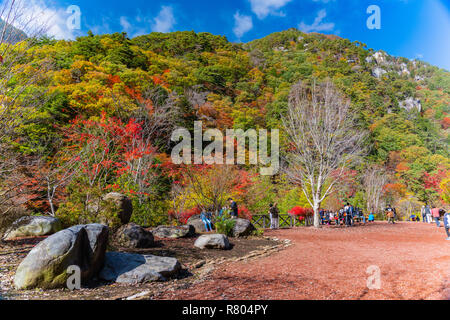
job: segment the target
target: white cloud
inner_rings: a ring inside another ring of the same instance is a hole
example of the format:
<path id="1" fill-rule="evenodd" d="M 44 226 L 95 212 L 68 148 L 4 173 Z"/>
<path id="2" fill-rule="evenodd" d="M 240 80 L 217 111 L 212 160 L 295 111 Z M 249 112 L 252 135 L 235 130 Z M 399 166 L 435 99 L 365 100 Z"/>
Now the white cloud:
<path id="1" fill-rule="evenodd" d="M 235 24 L 233 31 L 237 38 L 240 39 L 242 36 L 253 28 L 253 21 L 251 16 L 249 16 L 241 15 L 238 10 L 238 12 L 236 12 L 234 16 Z"/>
<path id="2" fill-rule="evenodd" d="M 39 34 L 44 33 L 57 39 L 74 39 L 79 32 L 79 30 L 68 27 L 68 22 L 72 14 L 66 12 L 67 7 L 48 6 L 44 0 L 21 0 L 16 1 L 15 8 L 20 14 L 20 18 L 11 24 L 24 31 L 27 35 L 32 36 Z M 2 5 L 4 5 L 6 1 L 2 1 Z M 7 18 L 3 17 L 4 21 Z"/>
<path id="3" fill-rule="evenodd" d="M 173 8 L 169 6 L 162 6 L 161 10 L 156 18 L 154 18 L 153 23 L 151 27 L 153 32 L 158 32 L 167 33 L 172 31 L 174 26 L 176 22 L 173 12 Z"/>
<path id="4" fill-rule="evenodd" d="M 317 32 L 330 31 L 334 29 L 335 25 L 334 23 L 328 23 L 322 22 L 327 15 L 326 11 L 327 10 L 323 9 L 318 12 L 318 14 L 313 23 L 309 25 L 303 22 L 303 21 L 298 25 L 298 29 L 306 33 L 313 32 Z"/>
<path id="5" fill-rule="evenodd" d="M 132 28 L 132 25 L 131 24 L 126 17 L 122 16 L 121 18 L 120 16 L 120 24 L 123 29 L 125 32 L 129 32 Z"/>
<path id="6" fill-rule="evenodd" d="M 251 4 L 252 10 L 257 16 L 260 19 L 264 19 L 269 15 L 279 15 L 283 16 L 284 14 L 281 12 L 279 10 L 293 0 L 249 0 Z"/>

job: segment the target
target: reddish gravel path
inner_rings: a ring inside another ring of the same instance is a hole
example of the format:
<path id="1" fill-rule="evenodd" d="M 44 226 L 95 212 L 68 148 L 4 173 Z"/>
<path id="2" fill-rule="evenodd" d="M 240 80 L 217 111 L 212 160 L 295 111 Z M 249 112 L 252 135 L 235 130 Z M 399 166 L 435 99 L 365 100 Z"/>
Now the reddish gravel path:
<path id="1" fill-rule="evenodd" d="M 206 281 L 190 288 L 169 293 L 159 298 L 166 299 L 194 299 L 198 300 L 247 299 L 267 300 L 302 299 L 450 299 L 450 241 L 445 241 L 445 232 L 443 228 L 438 229 L 435 225 L 419 223 L 399 223 L 394 226 L 381 222 L 372 225 L 343 229 L 332 227 L 319 230 L 308 228 L 274 231 L 267 231 L 267 235 L 291 240 L 293 245 L 287 249 L 274 255 L 256 260 L 225 265 L 215 270 Z M 370 265 L 377 265 L 381 270 L 381 290 L 369 290 L 366 285 L 369 275 L 365 272 Z"/>

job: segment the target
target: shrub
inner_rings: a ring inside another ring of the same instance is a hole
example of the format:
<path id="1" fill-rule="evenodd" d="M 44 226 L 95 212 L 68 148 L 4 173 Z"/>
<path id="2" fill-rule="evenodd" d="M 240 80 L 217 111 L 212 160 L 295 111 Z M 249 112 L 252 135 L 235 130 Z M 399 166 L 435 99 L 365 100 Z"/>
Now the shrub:
<path id="1" fill-rule="evenodd" d="M 288 212 L 288 213 L 295 216 L 302 217 L 304 218 L 308 216 L 313 215 L 313 213 L 312 209 L 299 207 L 298 206 L 293 208 Z"/>
<path id="2" fill-rule="evenodd" d="M 167 225 L 171 216 L 166 213 L 170 210 L 167 201 L 153 199 L 149 198 L 143 202 L 139 201 L 139 199 L 133 198 L 133 213 L 131 221 L 139 225 L 149 227 L 155 227 L 161 225 Z"/>
<path id="3" fill-rule="evenodd" d="M 61 205 L 56 213 L 56 215 L 61 221 L 64 227 L 68 227 L 80 224 L 101 223 L 107 225 L 114 230 L 122 224 L 117 214 L 117 207 L 113 200 L 105 201 L 103 199 L 103 192 L 97 188 L 87 189 L 89 188 L 79 188 L 73 185 L 68 188 L 69 196 L 66 201 L 66 202 Z"/>
<path id="4" fill-rule="evenodd" d="M 252 215 L 250 211 L 244 206 L 241 206 L 238 211 L 238 216 L 243 219 L 245 219 L 251 221 L 252 219 Z"/>
<path id="5" fill-rule="evenodd" d="M 216 228 L 216 232 L 220 234 L 223 234 L 230 237 L 233 236 L 233 230 L 236 224 L 236 220 L 227 215 L 224 215 L 217 220 L 215 224 Z"/>
<path id="6" fill-rule="evenodd" d="M 176 215 L 173 211 L 173 210 L 169 212 L 169 215 L 176 219 L 179 223 L 184 224 L 188 223 L 186 222 L 193 216 L 202 214 L 201 213 L 201 209 L 197 207 L 191 209 L 181 213 L 182 214 Z"/>

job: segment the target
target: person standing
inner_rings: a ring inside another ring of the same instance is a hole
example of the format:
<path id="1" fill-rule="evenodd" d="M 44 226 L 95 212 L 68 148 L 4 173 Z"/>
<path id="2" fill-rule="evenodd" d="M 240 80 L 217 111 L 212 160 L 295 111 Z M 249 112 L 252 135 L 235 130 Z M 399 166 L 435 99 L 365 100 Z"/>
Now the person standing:
<path id="1" fill-rule="evenodd" d="M 345 219 L 346 227 L 350 227 L 352 224 L 352 217 L 353 211 L 351 206 L 348 202 L 344 209 L 345 215 Z"/>
<path id="2" fill-rule="evenodd" d="M 422 206 L 421 211 L 422 219 L 423 223 L 426 223 L 426 213 L 425 206 L 426 205 Z"/>
<path id="3" fill-rule="evenodd" d="M 319 212 L 321 223 L 321 225 L 324 225 L 324 210 L 322 209 L 321 208 Z"/>
<path id="4" fill-rule="evenodd" d="M 271 225 L 270 229 L 279 229 L 279 208 L 278 210 L 277 205 L 276 203 L 274 204 L 270 204 L 269 215 L 270 213 Z"/>
<path id="5" fill-rule="evenodd" d="M 388 223 L 390 223 L 395 224 L 394 217 L 394 211 L 391 206 L 392 205 L 387 205 L 389 206 L 385 209 L 386 215 L 386 216 L 388 219 Z"/>
<path id="6" fill-rule="evenodd" d="M 231 210 L 230 214 L 232 218 L 238 218 L 238 206 L 236 202 L 231 198 L 228 199 L 230 203 L 230 210 Z"/>
<path id="7" fill-rule="evenodd" d="M 440 227 L 440 209 L 436 207 L 431 210 L 431 213 L 438 228 Z"/>
<path id="8" fill-rule="evenodd" d="M 354 226 L 355 225 L 355 221 L 354 217 L 355 213 L 355 209 L 353 205 L 350 205 L 349 209 L 350 211 L 350 226 Z"/>
<path id="9" fill-rule="evenodd" d="M 432 222 L 432 218 L 431 209 L 429 205 L 427 204 L 426 203 L 425 209 L 426 219 L 427 223 L 431 223 Z"/>
<path id="10" fill-rule="evenodd" d="M 444 225 L 447 235 L 447 241 L 450 241 L 450 213 L 444 211 L 443 219 Z"/>

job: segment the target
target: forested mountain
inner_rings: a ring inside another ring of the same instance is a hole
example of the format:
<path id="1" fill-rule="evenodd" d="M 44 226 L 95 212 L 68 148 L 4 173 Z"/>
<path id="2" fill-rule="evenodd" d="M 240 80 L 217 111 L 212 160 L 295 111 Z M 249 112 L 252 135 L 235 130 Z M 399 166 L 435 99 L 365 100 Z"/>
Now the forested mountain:
<path id="1" fill-rule="evenodd" d="M 4 35 L 2 41 L 2 42 L 14 44 L 21 41 L 25 40 L 28 36 L 23 31 L 18 29 L 11 25 L 7 24 L 2 20 L 0 18 L 0 33 Z"/>
<path id="2" fill-rule="evenodd" d="M 168 158 L 173 145 L 169 143 L 171 130 L 179 126 L 192 130 L 194 120 L 203 120 L 205 128 L 238 128 L 243 129 L 258 128 L 281 129 L 281 120 L 287 109 L 291 86 L 301 80 L 305 82 L 331 80 L 351 101 L 352 109 L 358 116 L 360 126 L 370 132 L 369 153 L 362 163 L 348 172 L 348 179 L 340 184 L 334 196 L 327 200 L 325 205 L 334 207 L 347 200 L 365 208 L 364 175 L 368 167 L 376 165 L 386 170 L 389 179 L 383 189 L 387 201 L 436 201 L 442 197 L 442 185 L 449 177 L 449 137 L 450 73 L 422 61 L 390 56 L 387 52 L 369 50 L 365 44 L 333 36 L 308 34 L 292 29 L 244 44 L 231 43 L 224 37 L 207 33 L 177 32 L 167 34 L 155 33 L 131 39 L 125 34 L 95 35 L 91 33 L 74 41 L 57 41 L 46 39 L 39 41 L 28 51 L 31 65 L 45 64 L 49 66 L 31 91 L 45 92 L 37 111 L 25 119 L 15 131 L 15 136 L 11 141 L 22 162 L 32 158 L 45 159 L 44 169 L 34 169 L 46 172 L 67 159 L 67 152 L 78 149 L 92 136 L 103 142 L 114 137 L 115 154 L 105 159 L 84 162 L 88 172 L 101 165 L 106 173 L 93 183 L 86 181 L 86 172 L 67 183 L 54 200 L 62 215 L 80 211 L 84 190 L 95 188 L 99 194 L 110 188 L 135 196 L 136 220 L 155 223 L 154 213 L 164 214 L 174 209 L 171 203 L 180 202 L 180 195 L 173 195 L 173 185 L 178 183 L 177 169 L 170 165 Z M 278 201 L 282 210 L 288 210 L 296 205 L 307 205 L 298 188 L 289 184 L 282 175 L 271 178 L 257 176 L 254 166 L 240 167 L 239 179 L 233 187 L 234 196 L 252 213 L 261 213 L 271 201 Z M 124 179 L 123 173 L 137 157 L 136 152 L 142 155 L 153 154 L 147 165 L 153 174 L 150 180 Z M 39 184 L 42 192 L 35 192 L 29 196 L 28 208 L 39 211 L 47 210 L 47 185 L 40 183 L 35 174 L 27 173 L 30 188 Z M 136 150 L 128 147 L 136 142 L 133 130 L 141 140 L 150 139 L 152 147 Z M 195 202 L 183 204 L 183 211 L 194 211 Z M 161 117 L 156 126 L 151 120 L 155 115 Z M 287 148 L 283 139 L 282 152 Z M 29 68 L 30 75 L 37 71 Z"/>

